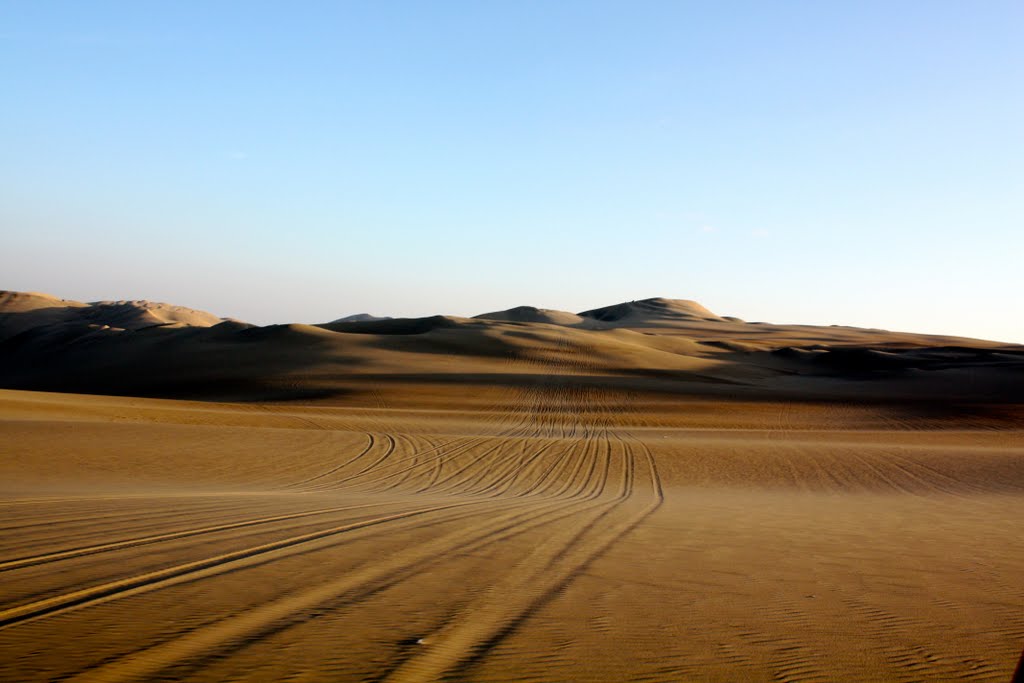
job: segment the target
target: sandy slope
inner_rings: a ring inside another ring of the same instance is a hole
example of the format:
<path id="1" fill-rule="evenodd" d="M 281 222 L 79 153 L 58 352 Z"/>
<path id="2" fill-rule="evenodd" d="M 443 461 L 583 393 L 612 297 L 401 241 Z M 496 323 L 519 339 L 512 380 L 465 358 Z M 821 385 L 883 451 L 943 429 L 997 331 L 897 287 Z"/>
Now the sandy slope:
<path id="1" fill-rule="evenodd" d="M 138 300 L 134 301 L 104 301 L 88 303 L 62 299 L 46 294 L 30 292 L 0 291 L 0 342 L 24 333 L 53 334 L 78 336 L 99 330 L 132 331 L 155 327 L 208 327 L 222 323 L 223 319 L 206 312 L 170 304 Z"/>
<path id="2" fill-rule="evenodd" d="M 519 306 L 506 310 L 481 314 L 473 317 L 477 319 L 516 322 L 552 324 L 561 326 L 594 327 L 593 322 L 580 315 L 562 311 L 538 308 L 530 306 Z"/>
<path id="3" fill-rule="evenodd" d="M 0 294 L 0 593 L 0 680 L 593 681 L 1007 680 L 1024 640 L 1024 548 L 1019 541 L 1024 509 L 1024 349 L 992 342 L 848 328 L 771 325 L 719 317 L 693 302 L 653 299 L 574 314 L 524 308 L 469 319 L 441 316 L 260 327 L 144 302 L 87 305 L 39 295 Z"/>
<path id="4" fill-rule="evenodd" d="M 471 319 L 440 315 L 422 318 L 339 321 L 316 326 L 296 324 L 258 327 L 183 308 L 145 302 L 77 304 L 39 295 L 0 293 L 0 388 L 226 400 L 337 398 L 348 396 L 364 401 L 393 384 L 400 387 L 412 382 L 438 386 L 443 395 L 455 383 L 491 390 L 528 386 L 556 374 L 584 386 L 622 391 L 751 399 L 802 398 L 860 401 L 931 401 L 943 407 L 955 403 L 1020 404 L 1024 399 L 1024 347 L 980 340 L 865 329 L 749 323 L 717 316 L 694 302 L 656 299 L 625 303 L 575 314 L 524 307 Z"/>
<path id="5" fill-rule="evenodd" d="M 1024 636 L 1024 553 L 1018 541 L 1024 510 L 1024 450 L 1020 423 L 983 424 L 848 404 L 684 402 L 591 389 L 553 381 L 531 387 L 484 392 L 453 407 L 416 384 L 406 387 L 407 408 L 377 405 L 223 404 L 0 391 L 0 475 L 4 533 L 0 539 L 0 680 L 69 680 L 507 680 L 1007 680 Z"/>

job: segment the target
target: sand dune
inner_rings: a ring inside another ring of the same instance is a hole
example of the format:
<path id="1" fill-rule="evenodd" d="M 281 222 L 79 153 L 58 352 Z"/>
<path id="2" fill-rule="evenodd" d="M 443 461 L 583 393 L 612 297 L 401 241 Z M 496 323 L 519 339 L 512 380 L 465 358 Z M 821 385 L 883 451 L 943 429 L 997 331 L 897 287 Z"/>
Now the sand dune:
<path id="1" fill-rule="evenodd" d="M 417 381 L 447 393 L 453 383 L 514 387 L 544 374 L 571 375 L 576 382 L 608 388 L 687 395 L 838 398 L 846 400 L 902 399 L 1018 402 L 1024 370 L 1024 347 L 967 339 L 848 328 L 754 324 L 721 319 L 693 302 L 654 299 L 597 309 L 578 316 L 585 324 L 572 323 L 572 314 L 524 308 L 472 319 L 440 316 L 257 327 L 163 304 L 97 304 L 25 308 L 24 302 L 0 311 L 0 386 L 9 388 L 191 398 L 241 399 L 355 395 L 394 382 Z"/>
<path id="2" fill-rule="evenodd" d="M 721 321 L 724 320 L 695 301 L 658 298 L 651 298 L 580 312 L 580 316 L 608 323 L 613 323 L 624 326 L 635 324 L 646 327 L 661 322 L 675 323 L 681 320 Z"/>
<path id="3" fill-rule="evenodd" d="M 208 327 L 222 323 L 223 319 L 209 313 L 180 306 L 146 301 L 102 301 L 90 303 L 87 312 L 87 318 L 99 324 L 131 330 L 154 325 L 168 325 L 175 324 L 192 327 Z"/>
<path id="4" fill-rule="evenodd" d="M 367 313 L 359 313 L 341 317 L 331 322 L 338 323 L 363 322 L 369 322 L 393 319 L 388 316 L 378 316 Z"/>
<path id="5" fill-rule="evenodd" d="M 0 390 L 0 680 L 604 681 L 1009 680 L 1024 639 L 1024 552 L 1018 539 L 1024 511 L 1024 358 L 1018 346 L 881 331 L 753 324 L 718 317 L 690 302 L 651 300 L 609 307 L 579 322 L 538 309 L 472 319 L 446 316 L 261 327 L 133 306 L 170 324 L 102 329 L 63 310 L 94 307 L 35 295 L 0 297 L 0 385 L 37 390 Z"/>
<path id="6" fill-rule="evenodd" d="M 52 333 L 58 329 L 70 332 L 100 329 L 137 330 L 153 326 L 209 327 L 221 323 L 224 319 L 208 313 L 180 306 L 139 300 L 133 301 L 105 301 L 86 303 L 58 298 L 46 294 L 0 291 L 0 341 L 24 332 L 34 330 L 43 334 Z"/>
<path id="7" fill-rule="evenodd" d="M 505 310 L 481 314 L 473 317 L 479 319 L 518 322 L 551 324 L 567 326 L 583 326 L 588 322 L 582 316 L 564 311 L 538 308 L 530 306 L 520 306 Z"/>
<path id="8" fill-rule="evenodd" d="M 21 313 L 43 309 L 84 307 L 88 305 L 80 302 L 62 299 L 48 294 L 35 292 L 23 292 L 0 290 L 0 313 Z"/>

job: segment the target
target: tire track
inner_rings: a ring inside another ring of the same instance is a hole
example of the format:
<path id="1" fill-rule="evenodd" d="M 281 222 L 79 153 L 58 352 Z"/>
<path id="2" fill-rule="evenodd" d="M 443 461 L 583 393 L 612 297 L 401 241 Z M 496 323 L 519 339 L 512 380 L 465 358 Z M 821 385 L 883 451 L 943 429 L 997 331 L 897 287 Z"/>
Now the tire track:
<path id="1" fill-rule="evenodd" d="M 650 497 L 636 513 L 625 510 L 625 504 L 633 498 L 636 488 L 636 458 L 626 446 L 623 452 L 624 471 L 618 495 L 610 502 L 600 504 L 602 508 L 582 527 L 568 526 L 549 536 L 488 591 L 484 599 L 467 607 L 439 630 L 426 638 L 423 652 L 409 658 L 382 680 L 403 683 L 440 680 L 464 669 L 484 656 L 540 609 L 558 595 L 594 561 L 645 520 L 660 507 L 664 499 L 660 480 L 651 452 L 643 445 L 650 486 Z"/>
<path id="2" fill-rule="evenodd" d="M 296 488 L 314 481 L 324 478 L 357 461 L 368 453 L 374 448 L 376 441 L 372 433 L 365 433 L 368 440 L 366 447 L 359 453 L 355 456 L 345 461 L 326 471 L 303 480 L 289 484 L 286 488 Z"/>
<path id="3" fill-rule="evenodd" d="M 242 648 L 309 618 L 309 612 L 354 605 L 386 588 L 400 584 L 425 569 L 514 537 L 537 533 L 538 543 L 489 585 L 479 602 L 445 620 L 417 653 L 391 672 L 391 680 L 432 680 L 470 667 L 556 597 L 594 562 L 658 509 L 663 501 L 661 482 L 651 450 L 636 438 L 628 442 L 611 429 L 610 402 L 601 402 L 593 390 L 562 380 L 518 392 L 512 411 L 494 420 L 494 435 L 455 437 L 431 448 L 416 448 L 442 439 L 416 440 L 373 428 L 360 452 L 284 488 L 299 493 L 343 489 L 385 492 L 409 489 L 419 501 L 438 493 L 432 504 L 362 520 L 103 583 L 0 611 L 0 630 L 68 612 L 255 567 L 337 545 L 337 535 L 369 527 L 362 539 L 380 539 L 387 529 L 419 530 L 446 523 L 459 523 L 441 535 L 404 546 L 383 558 L 299 589 L 240 613 L 208 616 L 214 620 L 189 632 L 163 635 L 172 639 L 114 658 L 97 656 L 98 664 L 71 677 L 81 681 L 144 680 L 180 667 L 196 670 L 212 657 L 230 656 Z M 41 553 L 0 563 L 1 571 L 196 536 L 386 504 L 372 503 L 247 519 Z M 561 344 L 554 362 L 582 372 L 574 344 Z M 321 430 L 325 427 L 301 416 L 288 415 Z"/>
<path id="4" fill-rule="evenodd" d="M 397 446 L 396 438 L 389 434 L 384 434 L 383 438 L 386 443 L 383 453 L 372 462 L 366 465 L 360 470 L 354 474 L 343 478 L 335 482 L 324 482 L 305 489 L 308 491 L 321 491 L 334 489 L 366 472 L 371 471 L 389 458 L 394 452 Z M 360 458 L 356 458 L 341 466 L 343 467 L 358 460 Z M 373 449 L 369 449 L 358 456 L 361 457 Z M 335 468 L 334 472 L 341 468 Z"/>
<path id="5" fill-rule="evenodd" d="M 262 563 L 272 552 L 274 559 L 305 550 L 301 546 L 310 542 L 335 536 L 347 532 L 436 512 L 474 505 L 471 501 L 432 506 L 371 518 L 268 543 L 125 578 L 6 609 L 0 611 L 0 630 L 60 613 L 174 585 L 240 569 L 250 564 Z"/>
<path id="6" fill-rule="evenodd" d="M 160 542 L 276 522 L 385 505 L 390 503 L 382 502 L 362 505 L 335 507 L 318 510 L 259 518 L 224 524 L 140 537 L 121 541 L 75 548 L 0 562 L 0 572 L 106 552 L 152 544 Z"/>
<path id="7" fill-rule="evenodd" d="M 129 655 L 105 665 L 72 676 L 69 680 L 102 682 L 146 680 L 173 666 L 201 663 L 203 658 L 242 646 L 284 629 L 301 618 L 305 612 L 331 604 L 336 607 L 339 600 L 352 604 L 404 579 L 421 569 L 459 553 L 466 553 L 549 524 L 601 504 L 593 501 L 575 502 L 553 500 L 539 506 L 531 505 L 525 510 L 521 503 L 480 525 L 459 529 L 424 543 L 415 545 L 335 579 L 190 632 L 175 639 Z"/>
<path id="8" fill-rule="evenodd" d="M 279 505 L 266 504 L 242 508 L 236 505 L 230 505 L 184 507 L 180 505 L 168 510 L 156 508 L 151 515 L 148 510 L 133 510 L 101 515 L 77 516 L 73 519 L 46 519 L 32 524 L 12 525 L 0 531 L 0 562 L 19 558 L 27 552 L 26 548 L 36 548 L 39 555 L 50 551 L 55 544 L 67 544 L 67 539 L 72 538 L 81 546 L 87 545 L 90 539 L 96 538 L 103 542 L 113 542 L 110 536 L 121 537 L 117 540 L 127 540 L 144 535 L 153 535 L 174 525 L 194 527 L 199 524 L 231 523 L 233 516 L 235 521 L 243 521 L 258 513 L 269 515 L 276 511 L 283 515 Z M 26 531 L 33 532 L 27 538 L 22 535 Z"/>
<path id="9" fill-rule="evenodd" d="M 471 550 L 592 510 L 618 504 L 600 499 L 607 480 L 608 464 L 606 459 L 603 478 L 596 487 L 591 486 L 590 477 L 576 478 L 569 486 L 540 504 L 528 504 L 517 497 L 514 502 L 489 502 L 487 508 L 504 512 L 468 529 L 459 529 L 441 538 L 411 547 L 387 559 L 302 593 L 270 603 L 143 652 L 130 656 L 101 669 L 87 671 L 80 680 L 123 680 L 144 677 L 180 662 L 194 659 L 242 640 L 247 642 L 285 627 L 301 611 L 354 592 L 364 596 L 398 581 L 422 567 Z M 593 519 L 585 528 L 592 529 Z M 569 529 L 578 530 L 577 524 Z"/>
<path id="10" fill-rule="evenodd" d="M 525 461 L 520 463 L 518 467 L 513 467 L 499 474 L 498 478 L 479 492 L 495 496 L 500 496 L 508 493 L 516 484 L 520 477 L 524 476 L 545 453 L 554 447 L 556 442 L 552 440 L 542 447 L 534 451 Z M 523 496 L 523 493 L 516 493 L 517 496 Z"/>
<path id="11" fill-rule="evenodd" d="M 378 474 L 376 478 L 355 482 L 354 485 L 362 487 L 369 486 L 379 483 L 413 470 L 461 453 L 479 444 L 486 442 L 491 437 L 476 437 L 453 447 L 451 451 L 442 451 L 446 447 L 461 439 L 453 439 L 438 446 L 422 451 L 416 452 L 409 456 L 396 460 L 396 465 L 413 459 L 413 463 L 393 472 Z M 383 462 L 390 453 L 387 454 L 362 470 L 337 482 L 337 485 L 350 484 L 356 479 L 371 472 Z M 440 452 L 431 458 L 419 460 L 419 456 Z M 379 490 L 389 490 L 393 488 L 393 484 Z"/>

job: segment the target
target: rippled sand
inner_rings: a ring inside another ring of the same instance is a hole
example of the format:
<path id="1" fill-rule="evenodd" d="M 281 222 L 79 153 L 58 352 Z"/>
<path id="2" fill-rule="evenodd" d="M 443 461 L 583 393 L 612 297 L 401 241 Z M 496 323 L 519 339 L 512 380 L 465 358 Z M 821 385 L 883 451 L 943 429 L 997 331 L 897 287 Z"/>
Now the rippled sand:
<path id="1" fill-rule="evenodd" d="M 409 386 L 404 407 L 330 404 L 225 404 L 0 391 L 0 680 L 10 680 L 567 681 L 1009 680 L 1024 638 L 1024 554 L 1024 435 L 1018 427 L 899 416 L 889 408 L 822 403 L 738 402 L 654 398 L 556 383 L 516 389 L 426 393 Z"/>

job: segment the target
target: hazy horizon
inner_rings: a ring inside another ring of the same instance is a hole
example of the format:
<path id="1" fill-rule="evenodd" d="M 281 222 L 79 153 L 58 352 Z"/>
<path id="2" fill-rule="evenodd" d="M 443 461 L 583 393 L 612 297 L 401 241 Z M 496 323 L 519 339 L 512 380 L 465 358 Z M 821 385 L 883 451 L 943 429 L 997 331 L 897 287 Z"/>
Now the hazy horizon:
<path id="1" fill-rule="evenodd" d="M 359 312 L 393 316 L 471 315 L 523 305 L 574 311 L 651 297 L 694 299 L 719 314 L 776 323 L 836 324 L 1024 342 L 1019 302 L 1024 219 L 1024 47 L 1018 38 L 1024 10 L 1019 3 L 823 6 L 814 3 L 694 5 L 596 2 L 489 4 L 446 2 L 427 6 L 311 3 L 285 10 L 272 4 L 139 6 L 125 3 L 8 6 L 0 34 L 0 56 L 11 65 L 0 78 L 11 105 L 0 112 L 5 152 L 0 163 L 1 287 L 80 300 L 148 298 L 254 322 L 323 322 Z"/>

